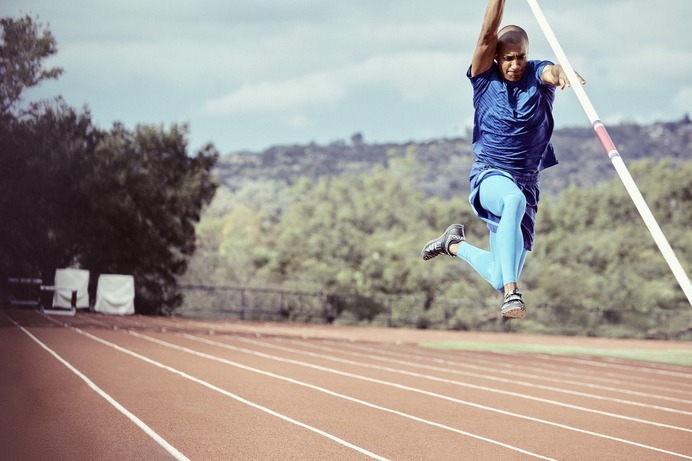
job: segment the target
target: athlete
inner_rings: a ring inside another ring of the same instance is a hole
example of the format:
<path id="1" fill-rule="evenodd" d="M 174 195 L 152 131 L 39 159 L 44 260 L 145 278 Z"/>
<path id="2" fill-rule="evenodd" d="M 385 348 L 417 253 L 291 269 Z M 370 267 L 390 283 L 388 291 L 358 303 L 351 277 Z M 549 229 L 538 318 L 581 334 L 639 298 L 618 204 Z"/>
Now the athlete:
<path id="1" fill-rule="evenodd" d="M 440 237 L 427 242 L 421 253 L 423 260 L 429 260 L 441 254 L 459 257 L 473 268 L 504 296 L 500 315 L 509 318 L 524 318 L 525 304 L 517 283 L 527 255 L 534 243 L 534 228 L 539 196 L 539 172 L 558 163 L 550 140 L 554 126 L 552 110 L 556 87 L 567 88 L 570 83 L 562 67 L 549 61 L 528 61 L 529 40 L 526 32 L 518 26 L 510 25 L 499 29 L 505 5 L 505 0 L 488 0 L 481 31 L 467 75 L 473 87 L 474 125 L 472 142 L 475 160 L 470 173 L 470 190 L 469 201 L 475 214 L 488 225 L 490 251 L 483 250 L 468 243 L 465 238 L 463 224 L 451 224 Z"/>

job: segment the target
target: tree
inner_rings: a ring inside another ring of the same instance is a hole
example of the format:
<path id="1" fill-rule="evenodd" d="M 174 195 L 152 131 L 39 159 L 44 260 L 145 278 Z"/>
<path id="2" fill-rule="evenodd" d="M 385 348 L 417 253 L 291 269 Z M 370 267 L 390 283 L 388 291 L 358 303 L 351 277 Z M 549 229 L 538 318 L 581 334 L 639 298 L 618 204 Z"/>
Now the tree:
<path id="1" fill-rule="evenodd" d="M 41 61 L 56 52 L 55 41 L 47 28 L 41 28 L 28 16 L 18 20 L 2 18 L 3 41 L 0 51 L 1 90 L 0 157 L 0 211 L 4 223 L 0 228 L 0 277 L 19 275 L 41 276 L 48 282 L 57 267 L 78 267 L 90 270 L 94 281 L 100 273 L 125 273 L 135 275 L 137 311 L 145 314 L 173 310 L 181 301 L 176 278 L 185 271 L 190 255 L 195 251 L 195 225 L 200 219 L 201 210 L 213 198 L 217 185 L 213 172 L 219 152 L 209 143 L 192 156 L 187 151 L 187 125 L 174 125 L 169 129 L 143 124 L 131 131 L 117 123 L 108 133 L 93 125 L 88 109 L 76 112 L 60 98 L 34 103 L 21 111 L 18 106 L 23 90 L 47 78 L 57 78 L 61 69 L 43 70 Z"/>
<path id="2" fill-rule="evenodd" d="M 77 112 L 59 99 L 54 102 L 38 104 L 19 121 L 0 125 L 0 195 L 0 214 L 3 218 L 3 224 L 0 229 L 0 274 L 3 280 L 8 276 L 21 274 L 49 276 L 56 267 L 63 267 L 70 264 L 77 251 L 76 236 L 82 232 L 84 222 L 88 222 L 89 217 L 82 215 L 84 198 L 78 188 L 79 181 L 90 173 L 90 160 L 102 135 L 92 124 L 90 115 L 87 111 Z"/>
<path id="3" fill-rule="evenodd" d="M 62 74 L 63 70 L 59 68 L 43 69 L 43 60 L 57 53 L 56 41 L 49 29 L 34 21 L 31 16 L 27 15 L 18 19 L 8 18 L 0 18 L 0 25 L 2 29 L 2 43 L 0 43 L 0 116 L 4 121 L 11 111 L 16 109 L 24 90 L 35 86 L 45 79 L 56 79 Z"/>
<path id="4" fill-rule="evenodd" d="M 632 319 L 633 329 L 657 328 L 657 316 L 667 312 L 688 310 L 689 305 L 627 193 L 617 178 L 610 183 L 589 189 L 577 188 L 567 189 L 554 200 L 547 201 L 541 212 L 538 231 L 541 237 L 537 242 L 531 264 L 543 270 L 534 282 L 536 288 L 532 293 L 537 304 L 555 305 L 559 328 L 567 327 L 584 329 L 587 311 L 601 311 L 610 321 Z M 665 160 L 654 166 L 649 160 L 633 163 L 631 170 L 648 202 L 682 263 L 690 261 L 691 236 L 688 230 L 692 200 L 692 165 L 688 163 L 675 166 Z M 593 328 L 611 329 L 611 324 L 600 324 Z"/>
<path id="5" fill-rule="evenodd" d="M 211 143 L 192 156 L 187 155 L 187 126 L 173 125 L 169 130 L 159 127 L 140 125 L 132 133 L 117 123 L 97 147 L 91 160 L 92 170 L 78 186 L 86 207 L 82 213 L 90 218 L 83 228 L 77 256 L 81 265 L 97 273 L 130 273 L 135 276 L 137 292 L 136 303 L 138 312 L 153 313 L 170 311 L 181 304 L 182 298 L 177 289 L 177 278 L 186 270 L 189 258 L 195 250 L 195 225 L 199 221 L 202 208 L 210 202 L 215 192 L 217 184 L 212 172 L 219 154 Z"/>

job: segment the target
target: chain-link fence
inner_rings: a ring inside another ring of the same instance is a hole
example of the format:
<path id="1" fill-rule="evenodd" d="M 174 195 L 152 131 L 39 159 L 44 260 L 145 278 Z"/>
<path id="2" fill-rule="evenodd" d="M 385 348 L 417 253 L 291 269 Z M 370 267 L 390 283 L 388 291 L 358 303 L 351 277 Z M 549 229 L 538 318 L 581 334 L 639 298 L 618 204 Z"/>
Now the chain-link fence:
<path id="1" fill-rule="evenodd" d="M 359 294 L 351 294 L 248 287 L 185 285 L 180 287 L 185 295 L 183 305 L 175 312 L 180 315 L 201 318 L 218 318 L 257 321 L 278 321 L 351 325 L 364 324 L 378 326 L 435 329 L 490 331 L 518 331 L 555 334 L 621 337 L 644 337 L 662 339 L 692 339 L 692 310 L 656 310 L 649 312 L 641 312 L 628 309 L 586 308 L 582 306 L 548 305 L 530 306 L 530 316 L 518 323 L 500 318 L 496 297 L 484 303 L 471 303 L 466 300 L 437 299 L 430 303 L 421 296 L 407 295 L 388 295 L 366 296 Z"/>

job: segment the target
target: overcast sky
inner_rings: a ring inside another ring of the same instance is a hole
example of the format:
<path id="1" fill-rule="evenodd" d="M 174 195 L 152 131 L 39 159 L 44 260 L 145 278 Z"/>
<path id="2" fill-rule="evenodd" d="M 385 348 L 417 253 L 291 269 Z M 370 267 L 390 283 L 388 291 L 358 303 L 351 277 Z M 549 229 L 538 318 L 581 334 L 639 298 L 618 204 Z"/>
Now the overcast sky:
<path id="1" fill-rule="evenodd" d="M 212 141 L 223 154 L 243 150 L 260 151 L 273 145 L 347 140 L 358 131 L 368 143 L 420 141 L 463 135 L 472 124 L 471 89 L 465 74 L 476 42 L 486 2 L 482 0 L 343 0 L 2 0 L 0 16 L 34 15 L 51 29 L 58 43 L 58 55 L 47 63 L 64 68 L 64 76 L 28 94 L 32 98 L 62 95 L 72 107 L 88 106 L 97 125 L 107 129 L 117 120 L 132 128 L 138 123 L 159 124 L 189 122 L 191 150 Z M 539 2 L 573 66 L 587 79 L 586 91 L 606 126 L 624 121 L 649 122 L 677 120 L 692 109 L 692 0 L 543 0 Z M 531 37 L 530 58 L 556 60 L 525 0 L 508 0 L 503 22 L 523 25 Z M 590 126 L 572 90 L 557 94 L 555 115 L 557 126 Z"/>

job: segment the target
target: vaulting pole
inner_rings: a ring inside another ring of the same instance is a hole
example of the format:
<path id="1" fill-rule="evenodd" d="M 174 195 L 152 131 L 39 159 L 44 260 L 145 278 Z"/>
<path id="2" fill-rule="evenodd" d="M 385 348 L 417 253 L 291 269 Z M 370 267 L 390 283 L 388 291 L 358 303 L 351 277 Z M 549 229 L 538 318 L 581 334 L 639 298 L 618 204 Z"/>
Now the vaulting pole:
<path id="1" fill-rule="evenodd" d="M 651 234 L 691 305 L 692 303 L 692 284 L 679 261 L 624 163 L 618 151 L 590 101 L 579 79 L 567 58 L 536 0 L 527 0 L 541 28 L 554 52 L 567 75 L 573 89 L 593 127 L 595 132 Z"/>

